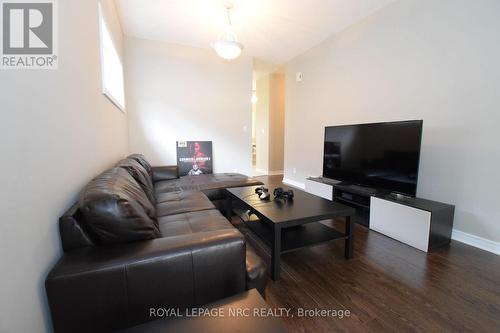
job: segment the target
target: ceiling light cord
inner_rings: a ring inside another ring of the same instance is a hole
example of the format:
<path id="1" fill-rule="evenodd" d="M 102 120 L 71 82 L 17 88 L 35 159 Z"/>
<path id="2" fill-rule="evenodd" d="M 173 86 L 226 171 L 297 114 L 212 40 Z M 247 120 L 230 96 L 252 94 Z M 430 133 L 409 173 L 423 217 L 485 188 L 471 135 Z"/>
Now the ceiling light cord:
<path id="1" fill-rule="evenodd" d="M 230 8 L 226 8 L 227 14 L 227 18 L 228 26 L 231 27 L 232 27 L 232 24 L 230 16 Z"/>

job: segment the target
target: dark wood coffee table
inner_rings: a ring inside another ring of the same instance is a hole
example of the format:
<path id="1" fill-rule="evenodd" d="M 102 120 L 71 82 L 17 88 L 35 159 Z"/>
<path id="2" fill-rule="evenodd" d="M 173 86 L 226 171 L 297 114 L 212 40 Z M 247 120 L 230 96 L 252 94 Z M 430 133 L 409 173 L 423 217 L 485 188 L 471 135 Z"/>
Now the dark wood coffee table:
<path id="1" fill-rule="evenodd" d="M 295 196 L 293 200 L 281 199 L 276 199 L 271 195 L 271 200 L 260 200 L 255 191 L 256 186 L 248 186 L 227 189 L 226 209 L 226 216 L 229 220 L 233 213 L 233 202 L 254 214 L 258 219 L 248 219 L 245 224 L 271 246 L 272 252 L 271 276 L 273 280 L 278 280 L 280 276 L 280 254 L 332 240 L 345 240 L 345 259 L 353 258 L 353 223 L 350 218 L 355 215 L 355 209 L 337 202 L 333 202 L 298 189 L 294 189 Z M 319 221 L 340 217 L 345 217 L 345 234 L 318 222 Z M 269 188 L 271 194 L 274 188 Z"/>

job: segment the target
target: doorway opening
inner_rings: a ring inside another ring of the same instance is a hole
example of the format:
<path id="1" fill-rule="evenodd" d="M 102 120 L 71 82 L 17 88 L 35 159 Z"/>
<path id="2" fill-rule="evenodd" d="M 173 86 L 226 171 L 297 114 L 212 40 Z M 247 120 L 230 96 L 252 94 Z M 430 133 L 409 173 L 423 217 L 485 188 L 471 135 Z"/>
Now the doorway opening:
<path id="1" fill-rule="evenodd" d="M 252 101 L 252 163 L 254 175 L 276 175 L 283 174 L 284 154 L 285 86 L 285 75 L 283 70 L 278 69 L 274 66 L 257 61 L 254 61 Z"/>

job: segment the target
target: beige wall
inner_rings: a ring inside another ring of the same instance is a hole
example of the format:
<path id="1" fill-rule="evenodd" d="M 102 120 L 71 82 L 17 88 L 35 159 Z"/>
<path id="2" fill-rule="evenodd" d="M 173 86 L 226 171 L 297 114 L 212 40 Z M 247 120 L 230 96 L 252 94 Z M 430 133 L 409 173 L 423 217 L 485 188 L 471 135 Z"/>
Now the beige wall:
<path id="1" fill-rule="evenodd" d="M 279 172 L 283 171 L 284 155 L 284 138 L 285 104 L 285 79 L 284 74 L 270 74 L 270 102 L 269 125 L 270 129 L 269 136 L 269 170 L 272 172 Z"/>
<path id="2" fill-rule="evenodd" d="M 497 190 L 500 186 L 499 124 L 500 120 L 500 42 L 499 38 L 500 24 L 500 2 L 488 0 L 471 1 L 467 0 L 406 0 L 396 2 L 303 54 L 287 64 L 285 177 L 294 181 L 303 183 L 306 176 L 322 174 L 322 145 L 325 125 L 329 125 L 410 119 L 424 119 L 424 128 L 418 190 L 418 196 L 456 204 L 455 229 L 495 241 L 500 241 L 500 208 Z M 295 82 L 295 72 L 303 72 L 303 83 Z"/>
<path id="3" fill-rule="evenodd" d="M 283 74 L 278 74 L 272 73 L 263 75 L 257 80 L 257 94 L 258 100 L 256 104 L 256 142 L 257 160 L 256 167 L 258 172 L 269 173 L 281 172 L 283 168 L 284 140 L 284 104 L 285 82 Z"/>
<path id="4" fill-rule="evenodd" d="M 58 218 L 77 198 L 79 192 L 87 181 L 128 153 L 126 115 L 113 106 L 101 93 L 97 5 L 95 1 L 58 1 L 59 11 L 59 70 L 20 70 L 0 71 L 0 137 L 1 145 L 0 162 L 1 168 L 0 205 L 0 260 L 2 267 L 0 278 L 0 332 L 43 332 L 52 330 L 43 282 L 49 269 L 59 257 L 62 252 L 58 229 Z"/>
<path id="5" fill-rule="evenodd" d="M 256 106 L 256 118 L 255 122 L 256 130 L 256 168 L 258 172 L 268 172 L 269 164 L 269 115 L 270 109 L 269 107 L 270 79 L 269 75 L 265 75 L 258 79 L 257 78 L 256 91 L 258 99 Z"/>
<path id="6" fill-rule="evenodd" d="M 126 68 L 125 72 L 129 121 L 130 145 L 131 151 L 142 152 L 155 164 L 176 164 L 176 140 L 202 140 L 213 141 L 214 172 L 238 172 L 251 175 L 251 119 L 252 63 L 250 58 L 242 57 L 232 62 L 222 61 L 212 50 L 195 48 L 132 38 L 126 38 L 125 46 L 126 54 Z"/>

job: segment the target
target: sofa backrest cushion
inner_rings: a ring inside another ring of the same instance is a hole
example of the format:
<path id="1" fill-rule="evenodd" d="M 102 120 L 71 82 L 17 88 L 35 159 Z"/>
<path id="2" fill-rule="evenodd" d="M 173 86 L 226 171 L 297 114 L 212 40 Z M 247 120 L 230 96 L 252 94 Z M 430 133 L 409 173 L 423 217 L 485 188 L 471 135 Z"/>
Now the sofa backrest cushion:
<path id="1" fill-rule="evenodd" d="M 141 187 L 153 205 L 157 202 L 155 197 L 153 184 L 151 178 L 143 166 L 135 160 L 130 158 L 119 161 L 116 165 L 116 167 L 120 167 L 126 170 L 136 181 Z"/>
<path id="2" fill-rule="evenodd" d="M 96 237 L 96 241 L 100 244 L 119 243 L 161 237 L 157 222 L 155 209 L 140 186 L 128 172 L 122 168 L 115 167 L 101 174 L 90 182 L 81 193 L 79 203 L 86 225 Z"/>
<path id="3" fill-rule="evenodd" d="M 152 180 L 153 171 L 152 173 L 152 167 L 148 161 L 146 159 L 144 155 L 140 154 L 133 154 L 131 155 L 130 155 L 126 158 L 132 159 L 136 161 L 143 166 L 144 169 L 146 170 Z"/>

